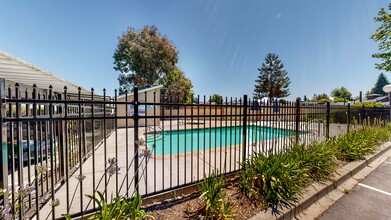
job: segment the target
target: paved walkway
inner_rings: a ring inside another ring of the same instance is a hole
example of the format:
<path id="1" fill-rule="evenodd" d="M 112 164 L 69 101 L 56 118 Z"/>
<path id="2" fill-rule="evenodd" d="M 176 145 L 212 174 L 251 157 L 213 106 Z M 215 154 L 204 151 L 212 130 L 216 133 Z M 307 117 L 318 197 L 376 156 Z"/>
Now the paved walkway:
<path id="1" fill-rule="evenodd" d="M 242 156 L 238 146 L 231 147 L 218 150 L 214 149 L 210 151 L 195 153 L 184 156 L 179 156 L 174 155 L 161 158 L 149 158 L 147 161 L 145 157 L 139 157 L 140 194 L 146 194 L 166 189 L 191 182 L 194 180 L 203 179 L 204 173 L 207 175 L 216 168 L 220 170 L 225 167 L 229 170 L 239 169 L 238 162 Z M 82 164 L 82 172 L 86 177 L 83 181 L 83 187 L 81 187 L 76 178 L 80 173 L 80 169 L 77 170 L 73 176 L 69 178 L 69 189 L 64 184 L 56 193 L 56 198 L 60 199 L 60 205 L 56 207 L 55 216 L 58 217 L 67 212 L 67 194 L 69 195 L 70 205 L 70 213 L 82 212 L 86 209 L 92 208 L 92 203 L 88 205 L 89 199 L 84 195 L 93 195 L 93 180 L 95 177 L 95 188 L 102 192 L 105 188 L 104 179 L 99 186 L 96 186 L 105 172 L 105 148 L 103 144 L 95 152 L 95 166 L 92 161 L 92 156 Z M 117 157 L 120 169 L 117 181 L 115 174 L 110 178 L 107 184 L 107 194 L 110 201 L 110 195 L 115 195 L 118 189 L 119 194 L 132 196 L 134 192 L 134 171 L 133 152 L 134 134 L 133 129 L 128 129 L 128 150 L 126 150 L 126 129 L 118 129 L 118 135 L 114 131 L 107 140 L 106 149 L 106 158 Z M 40 211 L 40 219 L 52 218 L 51 205 L 47 204 Z M 116 135 L 118 139 L 118 143 L 116 148 L 115 139 Z M 128 155 L 128 166 L 126 165 L 127 157 Z M 128 186 L 125 185 L 128 180 Z M 93 173 L 93 165 L 95 169 Z"/>
<path id="2" fill-rule="evenodd" d="M 391 156 L 381 165 L 350 191 L 344 193 L 348 193 L 340 199 L 321 215 L 318 219 L 323 220 L 334 220 L 338 219 L 349 220 L 368 220 L 391 219 Z"/>

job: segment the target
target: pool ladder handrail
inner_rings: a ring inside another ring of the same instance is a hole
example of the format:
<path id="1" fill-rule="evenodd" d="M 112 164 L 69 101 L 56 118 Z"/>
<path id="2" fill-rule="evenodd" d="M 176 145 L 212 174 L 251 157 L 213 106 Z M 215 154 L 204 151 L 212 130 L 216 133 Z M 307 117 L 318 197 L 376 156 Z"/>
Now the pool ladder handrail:
<path id="1" fill-rule="evenodd" d="M 151 131 L 155 133 L 156 135 L 160 135 L 160 138 L 163 134 L 163 132 L 161 127 L 157 125 L 155 126 L 147 126 L 147 131 Z M 147 132 L 145 132 L 145 137 L 146 141 L 148 139 Z M 161 130 L 159 131 L 157 131 L 156 127 L 157 127 Z M 151 138 L 154 137 L 153 135 Z"/>

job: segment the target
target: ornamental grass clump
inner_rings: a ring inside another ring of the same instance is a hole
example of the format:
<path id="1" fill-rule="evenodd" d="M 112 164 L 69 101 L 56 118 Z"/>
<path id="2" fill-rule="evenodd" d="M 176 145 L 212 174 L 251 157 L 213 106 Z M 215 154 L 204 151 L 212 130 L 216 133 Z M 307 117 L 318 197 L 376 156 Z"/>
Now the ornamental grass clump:
<path id="1" fill-rule="evenodd" d="M 278 206 L 283 207 L 289 207 L 298 201 L 298 197 L 302 194 L 303 190 L 307 185 L 309 180 L 308 173 L 308 168 L 307 168 L 292 160 L 292 157 L 287 153 L 282 154 L 270 154 L 267 156 L 260 154 L 255 155 L 244 163 L 239 182 L 239 186 L 244 195 L 254 202 L 260 202 L 265 208 L 268 207 Z"/>
<path id="2" fill-rule="evenodd" d="M 372 146 L 371 140 L 365 140 L 360 132 L 352 132 L 352 133 L 332 139 L 328 142 L 328 144 L 335 147 L 336 151 L 336 156 L 339 160 L 346 161 L 352 161 L 356 160 L 361 159 L 366 155 L 371 153 L 374 152 L 374 148 Z"/>
<path id="3" fill-rule="evenodd" d="M 196 219 L 232 219 L 236 218 L 233 215 L 235 211 L 231 206 L 230 201 L 225 197 L 227 196 L 224 189 L 227 185 L 223 178 L 223 175 L 219 175 L 217 172 L 213 172 L 209 178 L 205 177 L 203 181 L 198 184 L 198 187 L 201 193 L 201 208 L 193 212 L 185 211 L 189 218 Z"/>
<path id="4" fill-rule="evenodd" d="M 363 158 L 365 156 L 374 152 L 379 144 L 389 140 L 391 136 L 391 124 L 384 127 L 376 126 L 354 131 L 346 135 L 333 138 L 325 142 L 314 143 L 307 145 L 294 145 L 285 152 L 278 154 L 273 154 L 270 151 L 267 155 L 261 154 L 256 154 L 243 163 L 238 184 L 243 194 L 252 201 L 261 204 L 265 207 L 289 207 L 295 204 L 305 188 L 313 181 L 322 181 L 335 171 L 338 165 L 338 160 L 351 161 Z"/>
<path id="5" fill-rule="evenodd" d="M 370 136 L 371 134 L 374 136 L 372 136 L 375 140 L 377 144 L 385 142 L 390 140 L 391 135 L 390 130 L 391 132 L 391 126 L 390 124 L 385 127 L 373 127 L 367 128 L 365 132 L 369 133 L 370 134 L 366 134 Z"/>
<path id="6" fill-rule="evenodd" d="M 135 195 L 134 198 L 130 199 L 121 196 L 112 198 L 109 204 L 107 201 L 106 201 L 103 194 L 98 191 L 97 193 L 99 197 L 96 197 L 88 195 L 87 196 L 98 204 L 98 212 L 87 219 L 98 219 L 102 220 L 121 219 L 137 220 L 148 219 L 156 219 L 152 216 L 148 215 L 145 211 L 141 209 L 142 199 L 140 195 L 138 194 Z"/>
<path id="7" fill-rule="evenodd" d="M 303 145 L 296 145 L 292 147 L 288 153 L 292 159 L 294 163 L 298 163 L 303 171 L 305 169 L 309 178 L 315 181 L 322 181 L 328 176 L 336 170 L 337 166 L 337 161 L 335 157 L 335 150 L 328 145 L 324 143 L 314 143 L 307 146 Z"/>
<path id="8" fill-rule="evenodd" d="M 387 127 L 367 127 L 366 129 L 354 131 L 346 135 L 335 138 L 330 140 L 327 144 L 334 148 L 336 156 L 339 160 L 348 161 L 352 161 L 362 159 L 367 155 L 374 153 L 379 144 L 390 139 L 390 129 Z"/>

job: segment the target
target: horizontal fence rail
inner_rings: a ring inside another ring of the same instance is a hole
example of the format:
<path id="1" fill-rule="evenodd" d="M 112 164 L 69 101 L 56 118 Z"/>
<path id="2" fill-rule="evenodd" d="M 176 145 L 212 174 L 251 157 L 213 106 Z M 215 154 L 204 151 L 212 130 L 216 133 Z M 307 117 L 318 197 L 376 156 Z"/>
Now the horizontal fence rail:
<path id="1" fill-rule="evenodd" d="M 80 216 L 96 211 L 97 205 L 86 195 L 97 196 L 100 191 L 108 201 L 115 196 L 123 196 L 131 198 L 137 193 L 147 197 L 197 183 L 216 171 L 223 174 L 230 174 L 239 171 L 243 162 L 255 154 L 276 154 L 284 151 L 296 144 L 307 145 L 314 141 L 321 141 L 331 137 L 344 134 L 367 125 L 382 124 L 389 120 L 389 108 L 368 108 L 346 105 L 303 103 L 299 99 L 294 102 L 269 102 L 263 103 L 245 96 L 238 98 L 226 98 L 220 103 L 209 103 L 211 97 L 199 96 L 190 104 L 183 104 L 177 96 L 161 95 L 159 91 L 139 92 L 136 87 L 131 95 L 126 93 L 120 96 L 108 97 L 105 90 L 102 96 L 96 95 L 92 89 L 90 95 L 68 94 L 66 86 L 62 92 L 54 92 L 51 87 L 40 94 L 35 86 L 29 90 L 21 91 L 18 84 L 5 89 L 4 79 L 1 83 L 1 94 L 2 148 L 0 158 L 2 164 L 0 186 L 3 190 L 1 205 L 12 218 L 24 219 L 34 217 L 38 219 L 61 218 L 64 213 L 73 216 Z"/>

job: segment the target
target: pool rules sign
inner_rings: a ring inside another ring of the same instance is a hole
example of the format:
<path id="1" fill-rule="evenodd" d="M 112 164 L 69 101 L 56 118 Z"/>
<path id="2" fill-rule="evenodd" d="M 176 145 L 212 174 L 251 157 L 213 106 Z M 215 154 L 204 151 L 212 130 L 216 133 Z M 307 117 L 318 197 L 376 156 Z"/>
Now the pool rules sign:
<path id="1" fill-rule="evenodd" d="M 145 105 L 141 104 L 140 104 L 138 110 L 139 115 L 145 115 L 146 111 L 146 109 Z M 134 105 L 132 104 L 128 104 L 127 109 L 128 107 L 128 116 L 133 116 L 134 112 Z M 142 101 L 139 102 L 141 103 Z"/>

